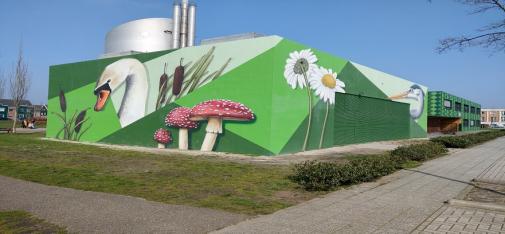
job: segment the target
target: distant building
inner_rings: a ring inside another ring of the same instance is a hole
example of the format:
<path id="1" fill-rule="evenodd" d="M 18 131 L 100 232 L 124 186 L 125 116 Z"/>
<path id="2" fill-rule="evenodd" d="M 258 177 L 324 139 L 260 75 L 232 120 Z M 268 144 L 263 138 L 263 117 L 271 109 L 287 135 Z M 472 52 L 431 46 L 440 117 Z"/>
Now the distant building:
<path id="1" fill-rule="evenodd" d="M 481 114 L 481 123 L 482 125 L 489 126 L 493 124 L 504 125 L 505 125 L 505 109 L 482 109 Z"/>
<path id="2" fill-rule="evenodd" d="M 17 119 L 21 120 L 27 118 L 32 118 L 34 113 L 33 107 L 32 103 L 28 100 L 22 100 L 18 108 L 17 115 Z M 2 113 L 1 109 L 6 107 L 7 111 L 7 119 L 13 119 L 14 117 L 14 102 L 10 99 L 0 99 L 0 111 L 0 115 L 5 115 L 5 110 Z"/>
<path id="3" fill-rule="evenodd" d="M 480 117 L 481 105 L 466 99 L 441 91 L 430 91 L 428 99 L 428 132 L 430 133 L 434 132 L 453 133 L 459 131 L 472 131 L 480 129 L 481 121 Z"/>
<path id="4" fill-rule="evenodd" d="M 47 105 L 34 105 L 33 108 L 33 117 L 38 118 L 46 118 L 47 116 Z"/>

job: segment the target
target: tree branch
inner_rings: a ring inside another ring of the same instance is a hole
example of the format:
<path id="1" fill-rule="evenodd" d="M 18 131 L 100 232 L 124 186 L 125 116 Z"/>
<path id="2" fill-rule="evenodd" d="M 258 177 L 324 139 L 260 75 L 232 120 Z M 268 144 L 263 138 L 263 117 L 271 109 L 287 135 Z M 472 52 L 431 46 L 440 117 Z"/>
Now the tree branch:
<path id="1" fill-rule="evenodd" d="M 466 47 L 472 46 L 481 45 L 485 47 L 495 46 L 496 49 L 499 50 L 503 49 L 503 45 L 500 44 L 501 41 L 505 42 L 505 31 L 497 32 L 488 33 L 472 37 L 448 38 L 444 39 L 440 41 L 440 46 L 435 49 L 439 53 L 443 53 L 452 48 L 456 47 L 460 50 Z M 479 41 L 479 39 L 485 39 L 486 40 Z"/>

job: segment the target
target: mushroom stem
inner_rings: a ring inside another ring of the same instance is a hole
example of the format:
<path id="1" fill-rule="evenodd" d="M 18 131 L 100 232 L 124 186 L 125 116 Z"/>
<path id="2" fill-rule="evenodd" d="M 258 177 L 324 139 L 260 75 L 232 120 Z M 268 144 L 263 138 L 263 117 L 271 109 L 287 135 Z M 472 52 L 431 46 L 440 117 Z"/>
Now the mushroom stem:
<path id="1" fill-rule="evenodd" d="M 216 140 L 217 138 L 218 133 L 213 133 L 207 132 L 205 136 L 204 140 L 201 147 L 201 151 L 212 151 Z"/>
<path id="2" fill-rule="evenodd" d="M 203 142 L 201 147 L 201 151 L 212 151 L 213 148 L 218 134 L 222 133 L 222 122 L 221 118 L 209 118 L 208 121 L 206 129 L 206 134 Z"/>
<path id="3" fill-rule="evenodd" d="M 179 149 L 183 150 L 187 150 L 188 148 L 188 129 L 184 128 L 180 128 L 179 131 L 179 136 L 178 140 L 179 145 Z"/>
<path id="4" fill-rule="evenodd" d="M 164 149 L 165 148 L 165 144 L 159 143 L 158 144 L 158 148 L 160 149 Z"/>

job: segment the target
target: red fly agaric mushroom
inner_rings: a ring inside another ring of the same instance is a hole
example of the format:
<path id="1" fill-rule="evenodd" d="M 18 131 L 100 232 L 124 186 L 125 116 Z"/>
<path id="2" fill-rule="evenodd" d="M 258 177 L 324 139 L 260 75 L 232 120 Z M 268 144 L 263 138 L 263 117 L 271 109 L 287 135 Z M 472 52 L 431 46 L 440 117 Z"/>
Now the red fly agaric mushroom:
<path id="1" fill-rule="evenodd" d="M 193 129 L 198 127 L 198 122 L 192 121 L 190 119 L 191 108 L 179 107 L 174 109 L 166 116 L 165 120 L 165 124 L 172 127 L 179 128 L 179 136 L 178 141 L 179 145 L 179 149 L 184 150 L 188 150 L 188 129 Z"/>
<path id="2" fill-rule="evenodd" d="M 158 148 L 165 148 L 165 145 L 169 143 L 172 140 L 169 131 L 162 128 L 161 128 L 157 130 L 154 135 L 154 141 L 155 139 L 158 143 Z"/>
<path id="3" fill-rule="evenodd" d="M 201 103 L 193 107 L 190 114 L 190 120 L 197 121 L 208 120 L 205 137 L 201 147 L 201 151 L 212 151 L 218 134 L 222 133 L 222 120 L 247 121 L 254 120 L 254 114 L 250 109 L 243 104 L 227 100 L 209 100 Z"/>

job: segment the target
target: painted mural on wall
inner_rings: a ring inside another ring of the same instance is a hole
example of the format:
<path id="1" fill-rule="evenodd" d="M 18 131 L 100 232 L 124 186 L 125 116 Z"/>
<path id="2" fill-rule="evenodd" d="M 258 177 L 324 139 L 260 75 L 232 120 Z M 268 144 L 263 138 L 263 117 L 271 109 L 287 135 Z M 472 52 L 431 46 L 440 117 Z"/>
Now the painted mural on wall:
<path id="1" fill-rule="evenodd" d="M 75 139 L 83 141 L 198 150 L 231 152 L 261 155 L 273 155 L 329 147 L 336 145 L 335 136 L 340 131 L 334 127 L 336 109 L 342 110 L 343 100 L 340 95 L 356 95 L 409 104 L 412 120 L 410 137 L 424 137 L 426 126 L 426 119 L 424 95 L 428 89 L 410 82 L 276 36 L 272 36 L 173 50 L 54 66 L 50 70 L 49 107 L 51 113 L 48 117 L 47 137 L 56 137 L 63 127 L 71 128 L 58 115 L 64 113 L 58 110 L 59 91 L 64 89 L 67 101 L 72 110 L 85 110 L 81 133 L 86 131 Z"/>

